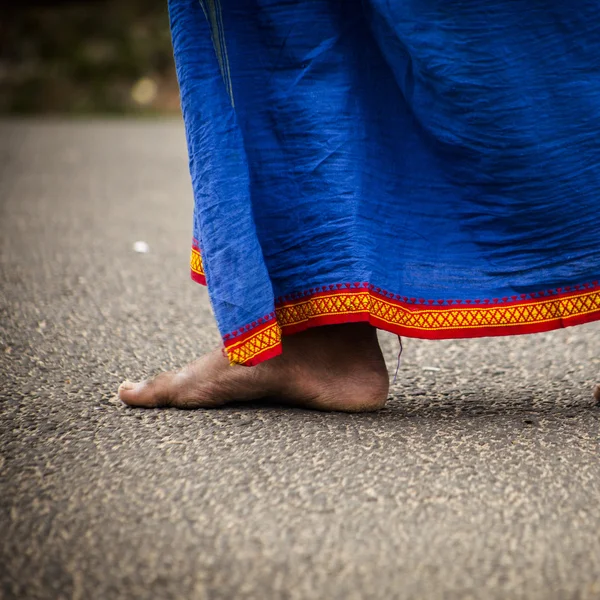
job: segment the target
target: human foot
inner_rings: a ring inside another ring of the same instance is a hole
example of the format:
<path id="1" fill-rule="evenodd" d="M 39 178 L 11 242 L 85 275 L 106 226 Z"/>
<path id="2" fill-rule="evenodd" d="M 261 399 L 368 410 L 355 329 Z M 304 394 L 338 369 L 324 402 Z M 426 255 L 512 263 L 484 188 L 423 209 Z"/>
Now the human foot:
<path id="1" fill-rule="evenodd" d="M 125 382 L 119 387 L 119 398 L 129 406 L 150 407 L 209 408 L 235 401 L 274 397 L 291 405 L 320 410 L 353 412 L 372 411 L 381 408 L 387 399 L 389 381 L 384 359 L 378 343 L 375 329 L 366 324 L 348 324 L 315 328 L 283 338 L 283 354 L 254 367 L 230 366 L 222 351 L 217 350 L 200 358 L 178 371 L 163 373 L 152 379 L 136 384 Z"/>

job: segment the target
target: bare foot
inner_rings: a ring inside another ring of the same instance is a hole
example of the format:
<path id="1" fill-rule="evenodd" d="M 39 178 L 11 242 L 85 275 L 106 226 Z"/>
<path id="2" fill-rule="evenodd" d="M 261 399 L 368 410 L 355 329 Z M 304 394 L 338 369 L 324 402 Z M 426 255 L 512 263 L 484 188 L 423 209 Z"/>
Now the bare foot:
<path id="1" fill-rule="evenodd" d="M 230 366 L 220 349 L 200 358 L 178 371 L 163 373 L 152 379 L 136 384 L 125 382 L 119 387 L 119 398 L 129 406 L 150 407 L 208 408 L 224 405 L 228 402 L 273 397 L 292 405 L 320 410 L 355 412 L 378 410 L 386 403 L 389 381 L 385 362 L 378 343 L 375 329 L 368 324 L 358 323 L 315 328 L 283 338 L 283 354 L 254 367 Z"/>

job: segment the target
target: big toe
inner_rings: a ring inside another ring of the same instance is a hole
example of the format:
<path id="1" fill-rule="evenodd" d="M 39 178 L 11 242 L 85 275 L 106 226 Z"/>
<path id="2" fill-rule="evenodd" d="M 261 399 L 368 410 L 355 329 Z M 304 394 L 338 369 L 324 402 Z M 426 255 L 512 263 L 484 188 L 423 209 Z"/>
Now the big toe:
<path id="1" fill-rule="evenodd" d="M 171 404 L 171 385 L 172 373 L 164 373 L 153 379 L 135 383 L 129 381 L 125 381 L 118 387 L 118 396 L 121 401 L 130 406 L 150 408 L 168 406 Z"/>

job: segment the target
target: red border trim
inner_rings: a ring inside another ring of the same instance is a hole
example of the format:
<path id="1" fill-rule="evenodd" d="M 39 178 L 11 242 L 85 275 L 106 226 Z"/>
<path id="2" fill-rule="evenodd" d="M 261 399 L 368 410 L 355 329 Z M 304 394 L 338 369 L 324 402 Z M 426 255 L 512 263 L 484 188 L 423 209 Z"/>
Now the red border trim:
<path id="1" fill-rule="evenodd" d="M 192 270 L 191 273 L 191 278 L 196 282 L 202 285 L 207 286 L 206 278 L 204 274 L 200 273 L 198 273 Z"/>
<path id="2" fill-rule="evenodd" d="M 230 335 L 224 336 L 225 348 L 231 364 L 240 364 L 248 366 L 254 366 L 265 360 L 270 359 L 282 353 L 282 330 L 277 321 L 274 317 L 269 319 L 261 325 L 251 326 L 251 328 L 243 333 L 234 337 Z"/>
<path id="3" fill-rule="evenodd" d="M 191 278 L 198 283 L 206 286 L 207 284 L 201 253 L 198 247 L 194 245 L 192 247 L 190 261 Z"/>
<path id="4" fill-rule="evenodd" d="M 546 295 L 538 299 L 473 304 L 454 302 L 452 306 L 435 306 L 429 303 L 413 305 L 401 302 L 367 288 L 326 291 L 305 295 L 296 300 L 284 302 L 276 307 L 276 320 L 272 314 L 262 319 L 263 324 L 253 323 L 224 337 L 225 344 L 231 363 L 254 365 L 280 353 L 280 336 L 302 331 L 311 327 L 354 322 L 368 322 L 378 328 L 403 336 L 427 339 L 445 339 L 470 338 L 538 333 L 594 321 L 600 319 L 600 288 L 587 286 L 579 286 L 583 291 Z"/>
<path id="5" fill-rule="evenodd" d="M 336 284 L 278 298 L 276 302 L 276 311 L 223 336 L 226 350 L 231 363 L 252 366 L 281 354 L 281 336 L 306 330 L 311 327 L 356 322 L 368 322 L 375 327 L 403 336 L 426 339 L 448 339 L 514 335 L 545 332 L 556 329 L 600 320 L 600 283 L 592 283 L 489 300 L 426 300 L 395 295 L 367 283 Z M 207 285 L 199 248 L 193 248 L 191 260 L 192 278 L 199 283 Z"/>

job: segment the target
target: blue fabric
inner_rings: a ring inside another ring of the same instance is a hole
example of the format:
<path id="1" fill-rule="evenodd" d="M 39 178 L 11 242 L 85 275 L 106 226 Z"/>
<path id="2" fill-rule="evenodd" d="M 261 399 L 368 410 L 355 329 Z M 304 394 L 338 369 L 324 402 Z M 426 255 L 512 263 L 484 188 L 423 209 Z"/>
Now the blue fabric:
<path id="1" fill-rule="evenodd" d="M 195 197 L 194 235 L 201 249 L 211 300 L 220 331 L 224 335 L 273 312 L 278 297 L 329 284 L 367 282 L 397 295 L 428 299 L 490 299 L 591 282 L 600 278 L 600 5 L 597 1 L 523 0 L 517 8 L 511 0 L 403 0 L 312 0 L 308 1 L 224 0 L 170 0 L 171 24 Z"/>

